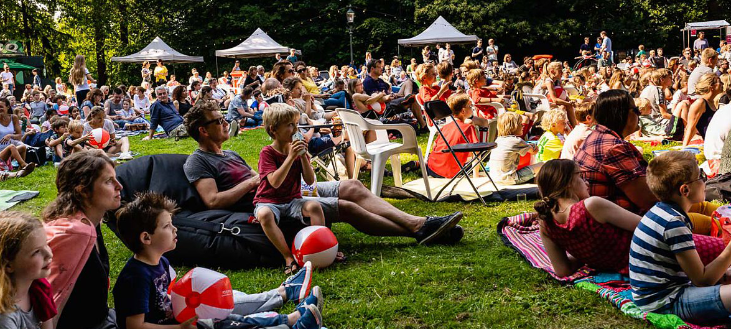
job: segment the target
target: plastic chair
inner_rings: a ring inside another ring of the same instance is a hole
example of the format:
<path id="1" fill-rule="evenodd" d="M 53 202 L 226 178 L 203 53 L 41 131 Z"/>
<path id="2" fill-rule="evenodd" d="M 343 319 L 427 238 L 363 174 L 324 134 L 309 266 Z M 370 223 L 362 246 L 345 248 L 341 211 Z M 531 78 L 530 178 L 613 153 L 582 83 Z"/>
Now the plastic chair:
<path id="1" fill-rule="evenodd" d="M 428 197 L 431 200 L 431 193 L 424 159 L 420 148 L 417 143 L 415 130 L 409 124 L 382 124 L 376 121 L 366 120 L 357 111 L 340 108 L 337 111 L 349 135 L 351 146 L 356 154 L 363 158 L 372 160 L 371 185 L 371 190 L 374 195 L 380 196 L 386 162 L 390 157 L 394 180 L 394 184 L 398 187 L 402 186 L 400 154 L 417 154 Z M 367 130 L 375 130 L 377 134 L 381 132 L 386 133 L 387 130 L 398 130 L 402 136 L 403 143 L 394 143 L 389 141 L 387 137 L 383 139 L 379 138 L 373 142 L 366 144 L 363 132 Z M 354 172 L 360 168 L 358 160 Z"/>
<path id="2" fill-rule="evenodd" d="M 447 147 L 447 150 L 443 150 L 444 153 L 450 152 L 461 170 L 446 184 L 441 188 L 434 198 L 436 200 L 442 192 L 456 180 L 455 187 L 460 179 L 467 179 L 475 193 L 484 205 L 486 205 L 484 199 L 480 197 L 479 191 L 472 181 L 469 174 L 479 165 L 483 170 L 497 192 L 499 190 L 486 169 L 482 162 L 486 160 L 490 153 L 497 145 L 494 143 L 465 143 L 454 145 L 450 145 L 440 128 L 437 125 L 436 129 Z M 433 120 L 439 120 L 448 117 L 453 118 L 451 123 L 455 124 L 465 141 L 469 141 L 463 132 L 452 115 L 451 110 L 445 102 L 437 100 L 426 102 L 424 108 L 429 118 Z M 463 165 L 457 157 L 456 153 L 464 153 L 471 152 L 474 156 Z"/>
<path id="3" fill-rule="evenodd" d="M 426 151 L 424 156 L 424 160 L 427 161 L 433 145 L 434 139 L 437 133 L 437 129 L 435 127 L 435 122 L 430 119 L 426 117 L 426 113 L 424 107 L 424 103 L 420 96 L 421 95 L 415 95 L 417 103 L 420 107 L 423 114 L 426 118 L 426 121 L 429 132 L 428 140 L 426 146 Z"/>

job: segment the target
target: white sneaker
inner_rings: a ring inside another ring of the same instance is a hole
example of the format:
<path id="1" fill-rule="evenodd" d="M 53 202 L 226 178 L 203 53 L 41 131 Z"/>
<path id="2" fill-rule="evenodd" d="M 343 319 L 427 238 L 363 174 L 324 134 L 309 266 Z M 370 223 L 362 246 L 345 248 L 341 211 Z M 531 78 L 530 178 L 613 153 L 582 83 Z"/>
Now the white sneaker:
<path id="1" fill-rule="evenodd" d="M 133 159 L 133 156 L 129 153 L 131 152 L 123 152 L 119 155 L 118 159 L 121 160 L 129 160 Z"/>

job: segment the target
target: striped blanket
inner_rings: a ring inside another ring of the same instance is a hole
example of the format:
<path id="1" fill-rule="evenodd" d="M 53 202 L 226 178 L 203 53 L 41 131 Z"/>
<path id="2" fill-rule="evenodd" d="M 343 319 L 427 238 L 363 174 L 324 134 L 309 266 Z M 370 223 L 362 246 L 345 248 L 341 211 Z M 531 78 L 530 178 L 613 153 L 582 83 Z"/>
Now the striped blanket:
<path id="1" fill-rule="evenodd" d="M 629 282 L 629 278 L 618 273 L 595 273 L 592 269 L 585 266 L 581 268 L 575 273 L 567 277 L 558 277 L 553 270 L 550 261 L 541 241 L 538 224 L 533 214 L 524 213 L 515 216 L 503 218 L 497 225 L 497 232 L 505 245 L 515 250 L 532 266 L 542 270 L 561 283 L 574 285 L 575 287 L 592 291 L 604 298 L 626 315 L 636 319 L 645 320 L 657 328 L 669 329 L 692 328 L 724 328 L 724 326 L 712 327 L 703 327 L 685 322 L 676 315 L 644 312 L 637 307 L 632 300 Z"/>

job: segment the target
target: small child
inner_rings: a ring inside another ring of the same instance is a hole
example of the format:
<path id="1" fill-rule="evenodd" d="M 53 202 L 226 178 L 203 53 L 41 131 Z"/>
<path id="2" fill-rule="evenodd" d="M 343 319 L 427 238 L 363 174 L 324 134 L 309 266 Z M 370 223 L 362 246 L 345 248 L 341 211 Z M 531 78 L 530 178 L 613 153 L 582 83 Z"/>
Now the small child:
<path id="1" fill-rule="evenodd" d="M 630 249 L 629 261 L 630 281 L 634 302 L 642 311 L 677 315 L 684 320 L 698 324 L 706 324 L 720 322 L 728 323 L 731 305 L 727 301 L 731 300 L 731 291 L 727 285 L 731 263 L 731 244 L 727 245 L 717 258 L 704 266 L 696 248 L 702 248 L 701 244 L 696 245 L 692 232 L 694 226 L 687 214 L 693 205 L 705 201 L 706 175 L 699 169 L 696 158 L 692 153 L 681 151 L 667 151 L 650 161 L 647 170 L 647 183 L 651 191 L 660 201 L 646 213 L 635 230 Z"/>
<path id="2" fill-rule="evenodd" d="M 0 98 L 6 98 L 10 96 L 12 96 L 12 92 L 10 89 L 10 85 L 6 83 L 2 84 L 2 90 L 0 90 Z"/>
<path id="3" fill-rule="evenodd" d="M 481 103 L 486 103 L 493 102 L 502 103 L 503 99 L 497 96 L 495 92 L 485 87 L 487 83 L 487 79 L 483 70 L 479 69 L 472 69 L 467 74 L 467 80 L 469 84 L 469 95 L 478 110 L 478 115 L 488 119 L 494 119 L 497 115 L 497 110 L 495 107 L 488 105 L 481 105 Z"/>
<path id="4" fill-rule="evenodd" d="M 91 134 L 83 135 L 84 127 L 84 123 L 78 120 L 71 120 L 68 125 L 68 131 L 69 135 L 64 141 L 62 145 L 63 156 L 65 157 L 73 153 L 82 151 L 88 148 L 87 141 L 91 139 Z"/>
<path id="5" fill-rule="evenodd" d="M 150 125 L 144 118 L 140 117 L 136 111 L 131 107 L 131 100 L 127 98 L 122 100 L 122 110 L 116 112 L 120 119 L 114 122 L 120 121 L 124 124 L 119 125 L 126 128 L 128 124 L 145 124 Z"/>
<path id="6" fill-rule="evenodd" d="M 45 112 L 44 120 L 41 125 L 41 132 L 45 132 L 51 130 L 51 120 L 58 115 L 57 111 L 51 108 L 52 109 L 47 109 Z"/>
<path id="7" fill-rule="evenodd" d="M 535 177 L 538 173 L 543 164 L 542 162 L 535 163 L 519 169 L 520 158 L 528 153 L 533 154 L 537 154 L 537 148 L 534 144 L 530 144 L 518 136 L 523 133 L 523 128 L 521 116 L 514 112 L 507 112 L 500 115 L 497 122 L 498 132 L 498 136 L 495 142 L 497 146 L 491 153 L 489 162 L 491 177 L 498 183 L 505 185 L 514 185 L 526 183 Z"/>
<path id="8" fill-rule="evenodd" d="M 16 212 L 0 212 L 0 253 L 2 257 L 0 261 L 0 307 L 0 328 L 25 328 L 29 329 L 52 328 L 52 323 L 48 320 L 55 315 L 55 308 L 52 303 L 48 304 L 42 304 L 37 302 L 44 300 L 42 292 L 51 293 L 49 284 L 45 279 L 50 273 L 49 267 L 52 259 L 52 253 L 46 242 L 46 233 L 40 220 L 24 213 Z"/>
<path id="9" fill-rule="evenodd" d="M 54 152 L 53 163 L 60 163 L 61 161 L 68 154 L 64 154 L 63 142 L 69 137 L 68 129 L 69 119 L 65 117 L 57 117 L 59 116 L 53 118 L 51 125 L 51 127 L 53 134 L 49 136 L 45 141 L 46 146 L 50 147 Z"/>
<path id="10" fill-rule="evenodd" d="M 565 159 L 573 160 L 574 156 L 585 140 L 591 133 L 594 129 L 596 124 L 593 117 L 595 108 L 595 102 L 587 102 L 585 103 L 579 103 L 575 110 L 575 114 L 578 122 L 577 126 L 566 136 L 560 158 Z"/>
<path id="11" fill-rule="evenodd" d="M 537 152 L 538 161 L 543 162 L 553 159 L 559 158 L 562 150 L 563 149 L 564 139 L 563 133 L 565 132 L 566 126 L 567 115 L 565 111 L 560 109 L 553 109 L 543 115 L 541 122 L 541 126 L 545 131 L 538 141 L 538 154 Z"/>
<path id="12" fill-rule="evenodd" d="M 262 111 L 262 114 L 269 106 L 269 105 L 264 99 L 261 90 L 256 90 L 253 92 L 253 96 L 255 100 L 252 104 L 251 106 L 252 108 L 257 110 L 258 111 Z"/>
<path id="13" fill-rule="evenodd" d="M 71 120 L 77 120 L 82 121 L 81 117 L 81 113 L 78 107 L 76 106 L 71 106 L 69 109 L 69 116 Z"/>
<path id="14" fill-rule="evenodd" d="M 301 195 L 301 181 L 303 177 L 306 184 L 311 185 L 315 183 L 315 174 L 306 151 L 307 145 L 303 140 L 293 140 L 295 132 L 299 134 L 297 124 L 300 118 L 300 112 L 292 106 L 282 103 L 275 103 L 263 114 L 263 124 L 267 133 L 273 140 L 272 144 L 263 148 L 261 152 L 258 166 L 261 182 L 257 190 L 254 200 L 255 207 L 254 214 L 261 224 L 266 235 L 283 256 L 286 264 L 285 274 L 291 274 L 295 272 L 298 266 L 278 225 L 291 225 L 291 221 L 298 221 L 305 225 L 304 217 L 310 217 L 310 225 L 325 225 L 324 213 L 318 201 L 304 200 Z"/>
<path id="15" fill-rule="evenodd" d="M 172 222 L 173 214 L 178 210 L 175 202 L 160 194 L 148 192 L 137 195 L 136 199 L 122 207 L 116 214 L 119 234 L 123 242 L 134 254 L 120 272 L 112 292 L 114 297 L 118 327 L 122 329 L 133 329 L 148 328 L 152 325 L 161 325 L 154 328 L 187 329 L 198 328 L 193 323 L 198 317 L 191 318 L 180 325 L 173 317 L 172 301 L 166 290 L 177 275 L 163 254 L 176 248 L 177 240 L 177 229 Z M 308 261 L 302 272 L 296 274 L 297 281 L 286 281 L 280 288 L 260 294 L 245 294 L 234 290 L 234 314 L 225 319 L 258 326 L 267 327 L 285 324 L 294 328 L 320 328 L 322 320 L 319 308 L 322 304 L 322 296 L 319 287 L 312 287 L 312 294 L 307 291 L 311 283 L 311 265 Z M 296 311 L 288 315 L 261 313 L 248 315 L 248 311 L 270 312 L 277 304 L 281 305 L 286 299 L 295 300 L 302 300 Z M 199 320 L 199 325 L 205 328 L 234 328 L 234 325 L 225 321 L 215 323 L 210 320 Z"/>

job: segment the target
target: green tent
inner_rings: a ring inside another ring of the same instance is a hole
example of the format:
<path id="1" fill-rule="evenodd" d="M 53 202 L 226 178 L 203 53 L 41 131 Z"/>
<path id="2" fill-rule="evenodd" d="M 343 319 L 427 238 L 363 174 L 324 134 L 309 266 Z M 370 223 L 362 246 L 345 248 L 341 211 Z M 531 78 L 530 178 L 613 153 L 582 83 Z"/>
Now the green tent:
<path id="1" fill-rule="evenodd" d="M 0 65 L 7 63 L 10 69 L 19 70 L 31 70 L 36 68 L 34 67 L 26 64 L 18 63 L 9 59 L 0 59 Z"/>

